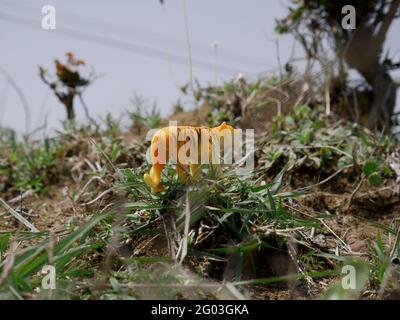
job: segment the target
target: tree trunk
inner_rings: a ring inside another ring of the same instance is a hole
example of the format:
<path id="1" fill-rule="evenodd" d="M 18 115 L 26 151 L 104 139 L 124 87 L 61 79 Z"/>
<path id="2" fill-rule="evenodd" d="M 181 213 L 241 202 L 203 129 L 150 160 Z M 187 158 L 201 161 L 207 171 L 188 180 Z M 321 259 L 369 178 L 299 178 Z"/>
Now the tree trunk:
<path id="1" fill-rule="evenodd" d="M 69 120 L 73 120 L 75 119 L 75 115 L 73 103 L 74 95 L 70 94 L 69 94 L 65 96 L 63 100 L 63 104 L 65 105 L 67 113 L 67 119 Z"/>
<path id="2" fill-rule="evenodd" d="M 391 118 L 395 109 L 396 99 L 397 84 L 393 80 L 383 65 L 379 65 L 375 68 L 375 72 L 373 80 L 373 100 L 370 109 L 369 117 L 368 122 L 368 126 L 373 129 L 384 130 L 389 132 L 393 124 Z"/>
<path id="3" fill-rule="evenodd" d="M 349 67 L 355 69 L 365 78 L 366 82 L 370 85 L 373 98 L 368 109 L 368 116 L 367 125 L 372 129 L 376 129 L 390 131 L 392 124 L 391 117 L 395 108 L 397 84 L 394 82 L 389 73 L 381 58 L 384 44 L 387 32 L 391 24 L 400 5 L 400 0 L 393 0 L 387 13 L 376 25 L 371 25 L 368 20 L 364 20 L 359 24 L 347 43 L 344 52 L 344 58 Z"/>

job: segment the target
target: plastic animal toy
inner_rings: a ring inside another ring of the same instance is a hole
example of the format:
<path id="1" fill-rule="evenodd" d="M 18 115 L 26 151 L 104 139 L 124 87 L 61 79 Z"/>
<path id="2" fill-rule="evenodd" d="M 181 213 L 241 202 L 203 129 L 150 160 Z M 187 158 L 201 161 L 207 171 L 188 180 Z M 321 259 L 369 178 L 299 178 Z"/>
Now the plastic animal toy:
<path id="1" fill-rule="evenodd" d="M 198 180 L 200 176 L 200 166 L 205 159 L 208 164 L 213 158 L 213 145 L 217 140 L 220 146 L 224 141 L 226 134 L 233 136 L 233 127 L 224 122 L 217 127 L 211 128 L 203 126 L 199 127 L 187 126 L 171 126 L 159 129 L 154 135 L 151 142 L 150 151 L 150 155 L 152 166 L 149 172 L 144 174 L 144 180 L 147 185 L 151 187 L 153 193 L 157 193 L 164 190 L 164 186 L 160 183 L 162 170 L 172 159 L 176 160 L 176 171 L 180 182 L 185 183 Z M 195 154 L 190 155 L 191 151 Z M 231 137 L 230 141 L 233 141 Z"/>

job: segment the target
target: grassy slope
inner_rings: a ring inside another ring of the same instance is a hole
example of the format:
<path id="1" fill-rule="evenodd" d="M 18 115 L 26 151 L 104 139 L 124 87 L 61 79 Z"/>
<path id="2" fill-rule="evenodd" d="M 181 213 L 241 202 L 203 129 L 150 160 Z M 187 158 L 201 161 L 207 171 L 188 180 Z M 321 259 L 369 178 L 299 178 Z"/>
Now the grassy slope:
<path id="1" fill-rule="evenodd" d="M 0 210 L 0 253 L 1 257 L 0 296 L 4 298 L 155 298 L 308 298 L 323 296 L 386 298 L 398 294 L 398 274 L 392 260 L 399 255 L 398 235 L 400 206 L 398 185 L 399 146 L 396 141 L 385 136 L 375 135 L 365 129 L 327 115 L 321 110 L 300 106 L 288 115 L 276 117 L 268 133 L 262 132 L 256 146 L 256 169 L 244 177 L 227 168 L 220 173 L 204 168 L 204 179 L 195 185 L 185 186 L 179 184 L 172 168 L 165 170 L 163 181 L 167 187 L 165 193 L 153 195 L 141 179 L 148 166 L 144 157 L 147 145 L 140 136 L 129 133 L 121 133 L 116 122 L 108 119 L 106 129 L 65 127 L 56 138 L 38 142 L 17 142 L 10 136 L 3 136 L 0 150 L 1 158 L 0 195 L 14 210 Z M 356 290 L 343 291 L 336 283 L 344 264 L 352 264 L 360 276 Z M 57 267 L 57 291 L 40 290 L 42 266 L 50 263 Z M 233 119 L 231 114 L 220 106 L 207 116 L 210 123 Z M 17 218 L 20 214 L 41 232 L 33 233 Z M 179 115 L 174 118 L 205 117 L 204 110 L 189 115 Z M 155 116 L 148 125 L 160 124 Z M 214 108 L 220 102 L 210 101 Z M 17 197 L 24 192 L 23 200 Z"/>

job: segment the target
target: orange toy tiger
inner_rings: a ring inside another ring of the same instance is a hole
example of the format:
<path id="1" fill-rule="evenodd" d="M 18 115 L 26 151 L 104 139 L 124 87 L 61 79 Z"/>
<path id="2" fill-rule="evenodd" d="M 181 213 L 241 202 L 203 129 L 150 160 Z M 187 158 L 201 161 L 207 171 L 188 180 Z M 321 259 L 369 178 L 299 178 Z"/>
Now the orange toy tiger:
<path id="1" fill-rule="evenodd" d="M 200 163 L 207 163 L 214 158 L 215 147 L 213 150 L 213 143 L 216 141 L 223 143 L 225 137 L 230 136 L 232 142 L 234 128 L 224 122 L 220 126 L 212 128 L 205 127 L 181 126 L 171 126 L 160 129 L 153 136 L 150 149 L 150 157 L 152 164 L 150 172 L 144 174 L 144 182 L 149 185 L 154 193 L 160 192 L 164 190 L 164 186 L 160 184 L 162 170 L 167 163 L 176 163 L 176 170 L 179 179 L 183 184 L 189 180 L 198 180 L 200 172 Z"/>

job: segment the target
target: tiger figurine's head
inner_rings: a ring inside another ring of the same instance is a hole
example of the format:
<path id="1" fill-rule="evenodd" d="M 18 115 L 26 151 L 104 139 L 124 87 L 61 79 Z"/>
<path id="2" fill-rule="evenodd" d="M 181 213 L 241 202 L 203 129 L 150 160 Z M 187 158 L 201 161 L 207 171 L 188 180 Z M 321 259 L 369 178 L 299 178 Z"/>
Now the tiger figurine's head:
<path id="1" fill-rule="evenodd" d="M 210 161 L 212 154 L 215 141 L 226 143 L 224 138 L 229 137 L 232 144 L 233 136 L 234 128 L 230 125 L 224 122 L 216 127 L 210 128 L 202 126 L 201 127 L 185 126 L 170 126 L 157 130 L 151 140 L 150 153 L 150 158 L 152 165 L 150 172 L 144 174 L 144 180 L 147 185 L 151 187 L 153 193 L 164 191 L 164 186 L 160 184 L 161 178 L 161 173 L 166 164 L 170 163 L 170 160 L 175 160 L 177 173 L 179 180 L 183 183 L 193 180 L 197 180 L 200 175 L 200 163 L 205 159 Z"/>

